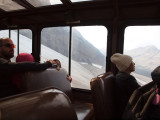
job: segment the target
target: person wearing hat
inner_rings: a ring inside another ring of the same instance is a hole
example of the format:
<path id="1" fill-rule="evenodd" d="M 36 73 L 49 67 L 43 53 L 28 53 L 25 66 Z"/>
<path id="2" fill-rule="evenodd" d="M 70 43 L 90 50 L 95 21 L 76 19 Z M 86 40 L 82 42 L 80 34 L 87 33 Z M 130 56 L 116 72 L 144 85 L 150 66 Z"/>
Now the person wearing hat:
<path id="1" fill-rule="evenodd" d="M 146 116 L 148 119 L 153 120 L 159 120 L 160 118 L 160 66 L 158 66 L 151 72 L 151 76 L 154 84 L 152 87 L 153 88 L 155 88 L 156 85 L 156 90 L 152 103 L 153 104 L 149 103 L 151 104 L 148 108 L 148 110 Z"/>
<path id="2" fill-rule="evenodd" d="M 53 60 L 49 60 L 43 63 L 33 62 L 27 62 L 19 63 L 11 62 L 10 58 L 14 57 L 14 50 L 15 46 L 10 38 L 0 38 L 0 98 L 7 97 L 16 94 L 20 93 L 19 92 L 17 88 L 12 82 L 12 75 L 16 73 L 27 71 L 31 71 L 29 70 L 35 71 L 44 70 L 48 68 L 53 67 L 54 64 L 57 64 L 57 66 L 62 66 L 59 63 Z"/>
<path id="3" fill-rule="evenodd" d="M 151 76 L 153 81 L 152 81 L 148 83 L 143 86 L 140 87 L 134 91 L 130 98 L 123 114 L 123 119 L 126 120 L 159 120 L 160 118 L 160 66 L 158 66 L 151 72 Z"/>
<path id="4" fill-rule="evenodd" d="M 26 53 L 20 53 L 16 58 L 16 62 L 20 63 L 21 62 L 35 62 L 34 57 L 33 58 L 32 54 Z M 15 84 L 18 88 L 21 93 L 22 90 L 21 81 L 23 73 L 24 72 L 20 72 L 18 73 L 17 73 L 12 76 L 13 84 Z M 71 76 L 67 75 L 67 79 L 71 82 L 72 80 Z M 55 60 L 55 61 L 60 62 L 60 61 L 56 59 Z M 62 65 L 60 63 L 58 64 Z"/>
<path id="5" fill-rule="evenodd" d="M 118 116 L 121 117 L 125 108 L 130 97 L 134 90 L 138 88 L 139 87 L 141 86 L 137 83 L 137 82 L 134 76 L 130 75 L 131 73 L 131 72 L 135 71 L 135 64 L 132 60 L 132 57 L 128 56 L 129 55 L 125 55 L 118 53 L 116 53 L 111 56 L 111 62 L 115 64 L 119 71 L 117 75 L 116 73 L 116 79 L 115 83 L 116 87 L 116 95 L 118 102 L 119 105 L 117 106 L 118 114 L 119 112 Z"/>

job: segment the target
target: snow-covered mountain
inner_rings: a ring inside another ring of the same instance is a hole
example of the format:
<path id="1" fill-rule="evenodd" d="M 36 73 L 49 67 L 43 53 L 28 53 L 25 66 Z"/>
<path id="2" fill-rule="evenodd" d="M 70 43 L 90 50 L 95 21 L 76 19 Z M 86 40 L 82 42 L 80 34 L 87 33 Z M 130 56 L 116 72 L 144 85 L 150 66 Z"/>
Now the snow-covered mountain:
<path id="1" fill-rule="evenodd" d="M 76 60 L 72 60 L 71 63 L 71 75 L 73 79 L 72 84 L 73 87 L 88 89 L 90 89 L 90 80 L 94 77 L 95 77 L 99 74 L 103 73 L 105 70 L 104 66 L 99 65 L 91 62 L 91 64 L 86 61 L 82 62 L 77 62 Z M 64 55 L 63 54 L 56 51 L 51 48 L 47 47 L 47 46 L 42 44 L 41 47 L 41 61 L 46 61 L 48 59 L 59 59 L 61 61 L 62 67 L 68 70 L 68 57 Z M 26 52 L 31 53 L 32 47 L 32 43 L 31 39 L 23 35 L 20 35 L 20 53 L 22 52 Z M 14 31 L 12 31 L 12 35 L 11 37 L 15 45 L 16 44 L 17 46 L 17 33 Z M 1 31 L 0 34 L 1 37 L 8 37 L 8 31 Z M 11 60 L 14 61 L 16 56 L 17 50 L 15 47 L 15 57 Z M 80 57 L 78 53 L 77 56 L 79 56 Z"/>

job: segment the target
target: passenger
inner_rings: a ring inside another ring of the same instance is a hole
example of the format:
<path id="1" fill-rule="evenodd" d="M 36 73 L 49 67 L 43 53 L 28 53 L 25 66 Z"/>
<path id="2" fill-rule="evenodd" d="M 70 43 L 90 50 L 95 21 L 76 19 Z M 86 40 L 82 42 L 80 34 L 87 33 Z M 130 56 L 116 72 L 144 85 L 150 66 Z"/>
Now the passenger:
<path id="1" fill-rule="evenodd" d="M 52 67 L 52 65 L 57 64 L 58 68 L 59 67 L 61 66 L 59 60 L 58 62 L 51 60 L 46 61 L 45 63 L 29 62 L 25 62 L 19 63 L 11 62 L 11 60 L 10 60 L 14 55 L 14 50 L 15 46 L 10 38 L 0 38 L 0 98 L 9 96 L 15 94 L 19 93 L 17 87 L 13 84 L 12 79 L 12 74 L 26 71 L 33 70 L 37 71 L 42 70 L 44 70 L 50 67 Z"/>
<path id="2" fill-rule="evenodd" d="M 152 79 L 157 85 L 158 90 L 160 87 L 160 66 L 156 67 L 151 73 Z M 160 91 L 159 90 L 159 92 L 160 92 Z"/>
<path id="3" fill-rule="evenodd" d="M 150 83 L 143 85 L 145 86 L 140 87 L 133 92 L 132 96 L 131 96 L 124 113 L 123 115 L 123 119 L 126 120 L 159 120 L 160 118 L 160 66 L 157 67 L 157 68 L 153 70 L 151 74 L 153 81 L 149 82 Z"/>
<path id="4" fill-rule="evenodd" d="M 72 82 L 72 77 L 69 75 L 67 75 L 67 79 L 71 82 L 70 83 Z"/>
<path id="5" fill-rule="evenodd" d="M 117 104 L 118 117 L 121 118 L 125 108 L 131 95 L 135 89 L 136 89 L 141 86 L 137 83 L 137 82 L 135 78 L 131 75 L 129 74 L 134 71 L 135 71 L 135 63 L 133 62 L 131 57 L 127 55 L 123 55 L 119 53 L 116 53 L 111 56 L 111 62 L 115 64 L 119 71 L 117 75 L 116 76 L 116 82 L 115 80 L 116 90 Z"/>
<path id="6" fill-rule="evenodd" d="M 35 61 L 33 56 L 31 55 L 33 54 L 25 53 L 20 53 L 16 58 L 16 62 L 34 62 Z M 13 83 L 17 86 L 20 91 L 22 91 L 21 82 L 22 77 L 22 73 L 16 73 L 18 74 L 14 74 L 13 77 Z M 71 83 L 72 79 L 69 75 L 68 76 L 67 74 L 67 78 Z M 59 62 L 60 61 L 56 59 L 53 61 L 55 61 Z M 60 69 L 59 67 L 58 69 Z"/>
<path id="7" fill-rule="evenodd" d="M 26 53 L 20 53 L 16 58 L 16 62 L 35 62 L 34 57 L 33 58 L 32 54 Z M 13 76 L 13 84 L 15 84 L 18 88 L 19 92 L 23 91 L 22 90 L 21 81 L 23 72 L 15 74 Z"/>
<path id="8" fill-rule="evenodd" d="M 16 58 L 16 62 L 35 62 L 33 55 L 28 53 L 20 53 Z"/>
<path id="9" fill-rule="evenodd" d="M 148 118 L 148 120 L 159 120 L 160 118 L 160 66 L 156 67 L 151 73 L 152 78 L 153 82 L 155 82 L 157 89 L 156 90 L 156 94 L 153 99 L 152 104 L 149 106 L 148 111 L 146 115 L 146 118 Z M 155 86 L 154 84 L 153 87 Z"/>

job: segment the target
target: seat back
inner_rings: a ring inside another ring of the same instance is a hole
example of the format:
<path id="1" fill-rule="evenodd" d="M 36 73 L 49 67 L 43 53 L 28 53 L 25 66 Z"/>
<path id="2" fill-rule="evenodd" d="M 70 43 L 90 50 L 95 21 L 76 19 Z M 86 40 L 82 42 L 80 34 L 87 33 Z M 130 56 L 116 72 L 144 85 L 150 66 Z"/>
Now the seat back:
<path id="1" fill-rule="evenodd" d="M 91 88 L 93 100 L 94 108 L 95 112 L 95 116 L 97 120 L 98 120 L 115 119 L 116 117 L 116 111 L 115 106 L 116 102 L 115 97 L 115 86 L 114 88 L 115 84 L 114 83 L 115 79 L 114 75 L 112 73 L 108 72 L 109 73 L 105 73 L 100 75 L 95 78 L 92 79 L 90 83 L 91 84 Z"/>
<path id="2" fill-rule="evenodd" d="M 68 98 L 66 94 L 65 94 L 61 91 L 57 89 L 51 88 L 48 89 L 40 90 L 21 94 L 3 99 L 0 100 L 0 114 L 1 120 L 77 120 L 77 117 L 75 112 L 72 107 L 70 99 Z"/>
<path id="3" fill-rule="evenodd" d="M 72 92 L 70 83 L 68 79 L 67 78 L 67 71 L 66 73 L 65 69 L 61 68 L 60 71 L 59 71 L 55 69 L 49 68 L 49 69 L 42 71 L 33 71 L 25 72 L 22 77 L 22 87 L 24 92 L 25 92 L 41 89 L 47 87 L 53 87 L 57 88 L 61 90 L 68 95 L 71 100 L 72 100 Z"/>

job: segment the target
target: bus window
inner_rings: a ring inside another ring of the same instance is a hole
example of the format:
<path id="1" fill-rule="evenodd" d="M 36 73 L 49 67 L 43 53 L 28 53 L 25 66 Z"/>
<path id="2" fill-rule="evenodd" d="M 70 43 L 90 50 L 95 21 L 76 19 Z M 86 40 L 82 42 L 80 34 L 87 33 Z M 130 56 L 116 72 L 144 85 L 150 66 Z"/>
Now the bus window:
<path id="1" fill-rule="evenodd" d="M 124 44 L 124 54 L 127 54 L 133 57 L 133 61 L 135 62 L 135 71 L 133 74 L 136 78 L 139 83 L 139 84 L 143 85 L 146 84 L 152 80 L 151 77 L 151 73 L 158 65 L 159 67 L 160 51 L 160 47 L 159 43 L 160 35 L 159 37 L 160 30 L 160 26 L 130 26 L 125 29 Z"/>
<path id="2" fill-rule="evenodd" d="M 32 53 L 32 34 L 31 30 L 27 29 L 19 29 L 19 36 L 18 34 L 18 30 L 10 30 L 10 33 L 9 30 L 1 30 L 0 32 L 0 36 L 3 37 L 10 37 L 15 45 L 16 45 L 16 48 L 13 50 L 15 50 L 14 52 L 14 56 L 11 60 L 11 61 L 15 61 L 15 59 L 18 54 L 23 52 Z"/>
<path id="3" fill-rule="evenodd" d="M 18 34 L 17 30 L 10 30 L 10 34 L 11 32 L 10 37 L 11 39 L 16 46 L 16 48 L 14 50 L 14 57 L 10 60 L 15 61 L 16 57 L 18 54 L 18 49 L 19 45 L 18 44 Z"/>
<path id="4" fill-rule="evenodd" d="M 0 30 L 0 35 L 1 37 L 0 38 L 7 37 L 9 37 L 9 30 Z"/>
<path id="5" fill-rule="evenodd" d="M 64 68 L 68 71 L 68 63 L 69 47 L 69 27 L 48 27 L 50 28 L 46 28 L 42 29 L 41 36 L 41 62 L 43 62 L 49 59 L 55 59 L 55 58 L 60 60 L 63 67 Z"/>
<path id="6" fill-rule="evenodd" d="M 73 80 L 71 84 L 72 87 L 87 89 L 90 89 L 90 81 L 92 78 L 97 76 L 97 75 L 105 72 L 105 67 L 106 63 L 105 62 L 107 39 L 107 30 L 105 27 L 101 26 L 84 26 L 82 27 L 72 27 L 71 46 L 71 76 Z M 54 59 L 56 58 L 60 60 L 63 68 L 65 68 L 69 74 L 68 68 L 69 66 L 69 37 L 70 39 L 69 33 L 70 27 L 52 27 L 50 28 L 44 28 L 41 33 L 41 62 L 43 62 L 49 59 Z"/>
<path id="7" fill-rule="evenodd" d="M 32 31 L 29 29 L 19 29 L 19 53 L 24 53 L 24 52 L 28 53 L 32 53 Z"/>
<path id="8" fill-rule="evenodd" d="M 72 52 L 71 59 L 72 57 L 71 66 L 71 75 L 73 79 L 72 86 L 73 87 L 86 89 L 90 89 L 90 80 L 95 77 L 99 74 L 101 74 L 105 72 L 106 60 L 106 54 L 107 36 L 107 31 L 106 27 L 102 26 L 82 26 L 78 27 L 73 27 L 72 32 L 72 43 L 71 54 Z"/>

